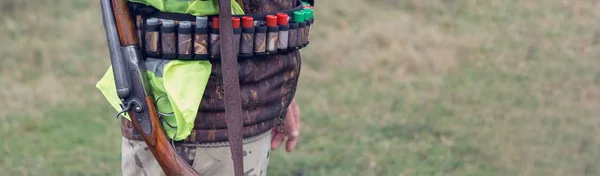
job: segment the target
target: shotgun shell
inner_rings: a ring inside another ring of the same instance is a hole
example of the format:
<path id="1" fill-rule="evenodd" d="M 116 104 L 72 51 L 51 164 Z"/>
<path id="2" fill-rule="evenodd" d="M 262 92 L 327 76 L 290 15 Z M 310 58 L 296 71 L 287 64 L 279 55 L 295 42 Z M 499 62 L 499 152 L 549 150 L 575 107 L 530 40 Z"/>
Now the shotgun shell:
<path id="1" fill-rule="evenodd" d="M 293 22 L 291 23 L 290 24 L 289 34 L 288 47 L 288 51 L 296 49 L 297 44 L 298 30 L 298 23 Z"/>
<path id="2" fill-rule="evenodd" d="M 162 22 L 161 33 L 161 45 L 162 53 L 164 58 L 173 59 L 177 58 L 177 48 L 176 29 L 175 24 L 173 20 L 165 20 Z"/>
<path id="3" fill-rule="evenodd" d="M 253 27 L 254 21 L 252 17 L 248 16 L 244 16 L 243 18 L 242 16 L 242 34 L 240 46 L 240 57 L 249 57 L 253 55 L 254 40 L 255 28 Z"/>
<path id="4" fill-rule="evenodd" d="M 305 13 L 305 21 L 307 26 L 305 28 L 305 33 L 304 31 L 305 37 L 305 43 L 304 41 L 305 46 L 308 45 L 308 44 L 310 40 L 310 34 L 313 22 L 314 22 L 314 18 L 313 16 L 314 10 L 310 9 L 304 9 Z"/>
<path id="5" fill-rule="evenodd" d="M 147 56 L 152 57 L 160 57 L 161 52 L 160 49 L 160 27 L 159 20 L 156 18 L 151 18 L 146 21 L 144 40 L 145 42 L 145 52 Z"/>
<path id="6" fill-rule="evenodd" d="M 180 23 L 179 21 L 178 36 L 178 43 L 179 41 L 178 48 L 178 57 L 182 59 L 192 59 L 193 57 L 193 42 L 192 31 L 193 33 L 192 27 L 192 23 L 189 21 L 181 21 Z"/>
<path id="7" fill-rule="evenodd" d="M 314 8 L 309 4 L 311 3 L 306 2 L 302 2 L 303 8 L 303 9 L 312 8 L 310 9 Z"/>
<path id="8" fill-rule="evenodd" d="M 270 54 L 277 53 L 277 45 L 279 38 L 279 28 L 277 25 L 277 16 L 273 15 L 268 15 L 266 16 L 267 34 L 267 40 L 266 44 L 267 44 L 266 48 L 267 54 Z"/>
<path id="9" fill-rule="evenodd" d="M 220 51 L 219 36 L 219 18 L 217 17 L 213 17 L 212 20 L 212 25 L 210 37 L 210 42 L 211 58 L 219 58 Z"/>
<path id="10" fill-rule="evenodd" d="M 199 60 L 200 59 L 208 59 L 209 55 L 208 51 L 209 47 L 208 32 L 208 18 L 204 16 L 202 17 L 196 17 L 196 25 L 194 39 L 194 58 Z"/>
<path id="11" fill-rule="evenodd" d="M 297 38 L 295 46 L 297 50 L 303 47 L 304 41 L 304 28 L 306 25 L 306 23 L 304 21 L 304 12 L 302 11 L 297 11 L 295 12 L 294 13 L 294 22 L 298 23 Z"/>
<path id="12" fill-rule="evenodd" d="M 277 43 L 277 47 L 280 53 L 281 52 L 286 52 L 288 48 L 289 29 L 290 27 L 288 23 L 288 15 L 285 13 L 278 13 L 277 16 L 279 28 L 279 39 Z"/>
<path id="13" fill-rule="evenodd" d="M 136 15 L 136 30 L 138 38 L 138 42 L 142 47 L 140 48 L 143 48 L 143 44 L 144 44 L 143 38 L 142 34 L 143 35 L 142 27 L 144 22 L 142 16 L 140 15 Z"/>
<path id="14" fill-rule="evenodd" d="M 232 17 L 232 22 L 234 37 L 234 51 L 236 55 L 238 55 L 240 50 L 240 43 L 242 31 L 240 18 L 238 17 Z"/>
<path id="15" fill-rule="evenodd" d="M 254 54 L 257 55 L 265 55 L 266 49 L 266 43 L 267 27 L 265 26 L 259 26 L 261 27 L 256 27 L 256 30 L 254 44 Z"/>

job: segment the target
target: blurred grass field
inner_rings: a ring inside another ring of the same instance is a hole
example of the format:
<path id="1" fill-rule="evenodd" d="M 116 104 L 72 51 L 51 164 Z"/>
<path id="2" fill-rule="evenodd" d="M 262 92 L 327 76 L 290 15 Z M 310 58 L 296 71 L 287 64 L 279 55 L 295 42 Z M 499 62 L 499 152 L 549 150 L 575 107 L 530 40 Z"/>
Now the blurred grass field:
<path id="1" fill-rule="evenodd" d="M 295 152 L 289 153 L 279 150 L 272 157 L 269 175 L 295 175 L 299 169 L 307 175 L 382 175 L 399 176 L 422 175 L 560 175 L 587 176 L 600 175 L 600 22 L 600 2 L 592 0 L 511 0 L 495 1 L 473 0 L 346 0 L 342 1 L 318 1 L 316 8 L 317 23 L 313 29 L 311 45 L 303 51 L 303 64 L 297 97 L 301 110 L 302 136 Z M 120 175 L 120 140 L 119 121 L 114 118 L 115 113 L 94 86 L 107 69 L 109 62 L 98 1 L 73 0 L 2 0 L 0 4 L 0 134 L 0 175 Z"/>

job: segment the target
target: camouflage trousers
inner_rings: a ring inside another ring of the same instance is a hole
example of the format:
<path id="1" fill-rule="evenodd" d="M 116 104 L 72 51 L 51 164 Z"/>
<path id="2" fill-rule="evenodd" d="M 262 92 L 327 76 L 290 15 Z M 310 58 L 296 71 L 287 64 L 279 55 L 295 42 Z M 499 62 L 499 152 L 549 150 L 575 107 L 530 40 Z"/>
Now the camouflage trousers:
<path id="1" fill-rule="evenodd" d="M 181 157 L 189 163 L 200 175 L 207 176 L 229 176 L 234 175 L 230 149 L 228 142 L 218 142 L 220 143 L 197 144 L 176 144 L 175 148 Z M 122 143 L 122 172 L 123 176 L 163 176 L 165 175 L 144 141 L 137 141 L 128 139 L 123 136 Z M 245 138 L 243 146 L 244 152 L 244 160 L 243 162 L 245 171 L 244 176 L 266 176 L 269 162 L 271 139 L 271 129 L 268 132 L 251 137 Z"/>

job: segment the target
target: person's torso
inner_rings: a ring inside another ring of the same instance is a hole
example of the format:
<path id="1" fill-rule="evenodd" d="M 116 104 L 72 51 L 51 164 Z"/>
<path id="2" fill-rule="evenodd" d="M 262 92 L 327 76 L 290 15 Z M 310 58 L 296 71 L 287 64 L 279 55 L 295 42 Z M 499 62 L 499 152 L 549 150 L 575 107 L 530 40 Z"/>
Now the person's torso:
<path id="1" fill-rule="evenodd" d="M 267 131 L 277 125 L 279 118 L 284 115 L 287 108 L 294 96 L 300 71 L 301 56 L 298 50 L 284 54 L 278 54 L 266 56 L 257 56 L 239 60 L 239 75 L 242 100 L 243 116 L 244 127 L 243 132 L 244 137 L 253 136 Z M 203 142 L 226 141 L 227 137 L 224 107 L 224 94 L 220 62 L 212 61 L 212 71 L 201 102 L 195 122 L 194 130 L 189 138 L 194 140 L 187 140 L 187 142 Z M 297 0 L 235 0 L 246 14 L 255 14 L 280 11 L 293 8 L 299 5 Z M 185 0 L 134 0 L 137 1 L 147 1 L 147 3 L 167 3 L 171 2 L 178 3 L 185 2 Z M 130 125 L 123 125 L 126 128 Z"/>
<path id="2" fill-rule="evenodd" d="M 270 129 L 277 123 L 278 118 L 284 115 L 285 111 L 292 100 L 294 96 L 297 84 L 300 68 L 301 56 L 297 50 L 288 54 L 280 54 L 269 56 L 261 56 L 248 59 L 241 59 L 239 62 L 239 69 L 242 105 L 244 117 L 242 117 L 244 122 L 244 136 L 248 136 L 258 134 Z M 223 89 L 222 80 L 221 67 L 219 63 L 213 61 L 213 69 L 201 103 L 195 123 L 195 129 L 200 130 L 218 130 L 217 133 L 211 134 L 207 133 L 212 139 L 223 140 L 226 128 L 223 97 L 224 93 Z M 271 12 L 294 8 L 297 4 L 297 0 L 237 0 L 244 10 L 246 14 L 254 14 Z"/>

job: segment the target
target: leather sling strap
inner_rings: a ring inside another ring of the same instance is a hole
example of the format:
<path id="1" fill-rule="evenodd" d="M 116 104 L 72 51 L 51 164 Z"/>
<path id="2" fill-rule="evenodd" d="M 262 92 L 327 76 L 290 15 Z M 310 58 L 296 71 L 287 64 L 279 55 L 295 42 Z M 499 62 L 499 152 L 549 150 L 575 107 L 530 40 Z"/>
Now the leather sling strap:
<path id="1" fill-rule="evenodd" d="M 227 127 L 228 139 L 233 160 L 235 176 L 243 176 L 244 171 L 243 168 L 242 123 L 242 107 L 241 103 L 239 79 L 238 69 L 237 56 L 234 52 L 233 38 L 232 15 L 231 4 L 230 0 L 219 0 L 219 18 L 220 24 L 219 28 L 221 63 L 223 79 L 224 93 L 224 101 Z"/>

